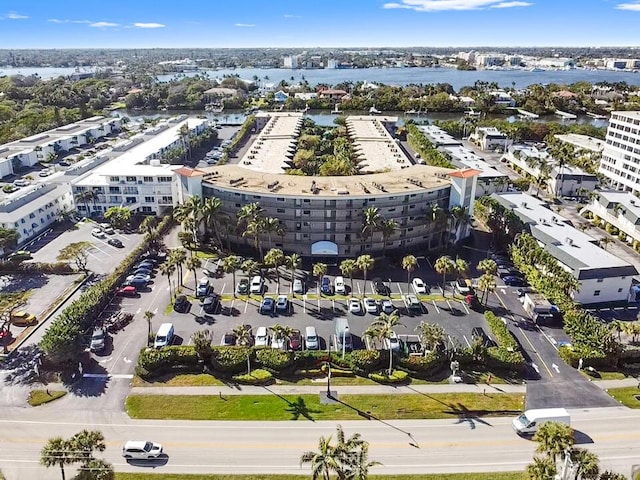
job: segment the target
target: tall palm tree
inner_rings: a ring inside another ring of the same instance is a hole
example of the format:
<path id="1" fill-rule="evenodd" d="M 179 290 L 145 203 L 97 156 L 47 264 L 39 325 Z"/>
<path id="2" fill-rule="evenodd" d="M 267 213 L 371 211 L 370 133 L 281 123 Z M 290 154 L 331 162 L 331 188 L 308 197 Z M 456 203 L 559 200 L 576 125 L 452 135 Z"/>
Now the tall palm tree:
<path id="1" fill-rule="evenodd" d="M 198 228 L 202 220 L 203 200 L 198 196 L 190 196 L 186 201 L 176 206 L 174 210 L 174 218 L 181 223 L 185 218 L 190 217 L 194 219 Z"/>
<path id="2" fill-rule="evenodd" d="M 155 313 L 151 311 L 145 311 L 143 315 L 148 325 L 147 345 L 148 347 L 151 338 L 152 330 L 152 320 L 155 315 Z"/>
<path id="3" fill-rule="evenodd" d="M 405 326 L 401 323 L 397 310 L 390 314 L 381 313 L 371 324 L 365 333 L 381 340 L 387 339 L 389 350 L 389 365 L 388 374 L 391 375 L 393 370 L 393 353 L 389 339 L 393 336 L 395 326 Z"/>
<path id="4" fill-rule="evenodd" d="M 197 288 L 197 281 L 198 283 L 197 274 L 197 269 L 202 268 L 202 262 L 200 258 L 195 256 L 192 256 L 186 259 L 185 265 L 187 269 L 193 272 L 195 286 L 194 287 L 194 292 Z"/>
<path id="5" fill-rule="evenodd" d="M 599 474 L 599 459 L 597 455 L 589 450 L 578 448 L 573 448 L 570 452 L 570 457 L 574 464 L 574 465 L 578 465 L 577 471 L 578 477 L 583 480 L 594 480 L 598 478 Z"/>
<path id="6" fill-rule="evenodd" d="M 62 480 L 66 480 L 64 466 L 73 464 L 75 460 L 70 442 L 60 437 L 56 437 L 48 440 L 47 442 L 41 451 L 40 462 L 43 466 L 48 467 L 57 466 L 60 468 Z"/>
<path id="7" fill-rule="evenodd" d="M 289 342 L 293 334 L 293 328 L 289 326 L 277 324 L 272 325 L 268 328 L 272 331 L 272 336 L 275 341 L 285 340 L 285 342 Z"/>
<path id="8" fill-rule="evenodd" d="M 250 326 L 242 324 L 237 326 L 232 330 L 235 335 L 237 344 L 241 346 L 250 346 L 252 338 L 252 331 Z"/>
<path id="9" fill-rule="evenodd" d="M 222 268 L 225 273 L 232 273 L 232 277 L 233 283 L 232 285 L 234 298 L 236 297 L 236 272 L 240 267 L 241 262 L 239 257 L 235 255 L 230 255 L 225 257 L 223 261 Z"/>
<path id="10" fill-rule="evenodd" d="M 328 266 L 324 263 L 318 262 L 320 263 L 315 263 L 313 266 L 313 270 L 312 270 L 314 277 L 318 277 L 318 287 L 319 295 L 322 296 L 322 292 L 320 288 L 321 280 L 324 275 L 326 275 Z"/>
<path id="11" fill-rule="evenodd" d="M 242 234 L 243 237 L 253 237 L 254 241 L 254 245 L 258 250 L 260 258 L 263 262 L 264 258 L 263 249 L 261 240 L 261 236 L 265 231 L 265 219 L 260 217 L 251 220 L 247 223 L 245 231 Z"/>
<path id="12" fill-rule="evenodd" d="M 155 230 L 157 227 L 157 222 L 155 217 L 153 216 L 146 216 L 140 224 L 139 228 L 139 232 L 144 234 L 148 234 Z"/>
<path id="13" fill-rule="evenodd" d="M 468 208 L 463 206 L 456 206 L 451 209 L 450 214 L 452 221 L 452 229 L 455 237 L 455 241 L 457 241 L 465 236 L 467 227 L 471 224 L 471 218 L 469 214 Z"/>
<path id="14" fill-rule="evenodd" d="M 284 262 L 285 258 L 284 254 L 282 250 L 275 248 L 271 248 L 267 253 L 264 258 L 266 264 L 273 267 L 275 271 L 277 279 L 277 293 L 279 294 L 280 287 L 280 283 L 279 268 Z"/>
<path id="15" fill-rule="evenodd" d="M 216 197 L 210 197 L 205 199 L 202 208 L 202 215 L 205 227 L 209 231 L 213 229 L 218 245 L 222 246 L 220 234 L 219 221 L 222 214 L 221 209 L 222 211 L 223 201 Z"/>
<path id="16" fill-rule="evenodd" d="M 413 272 L 417 266 L 418 262 L 416 257 L 412 255 L 408 255 L 402 258 L 402 268 L 407 271 L 407 293 L 411 292 L 410 291 L 410 285 L 411 281 L 410 280 L 411 272 Z"/>
<path id="17" fill-rule="evenodd" d="M 575 441 L 573 429 L 568 425 L 557 422 L 546 422 L 539 426 L 533 438 L 538 444 L 536 451 L 546 453 L 554 459 L 559 455 L 568 450 L 573 446 Z"/>
<path id="18" fill-rule="evenodd" d="M 300 255 L 296 253 L 292 253 L 292 254 L 285 257 L 284 262 L 286 268 L 290 270 L 291 278 L 291 292 L 295 299 L 295 292 L 293 292 L 293 283 L 295 279 L 296 270 L 300 267 L 302 260 Z"/>
<path id="19" fill-rule="evenodd" d="M 166 275 L 168 280 L 169 286 L 170 297 L 174 296 L 172 295 L 172 286 L 171 277 L 176 269 L 175 265 L 168 259 L 159 266 L 159 270 L 162 275 Z"/>
<path id="20" fill-rule="evenodd" d="M 259 203 L 250 203 L 241 207 L 237 213 L 237 217 L 239 226 L 245 226 L 251 221 L 264 216 L 264 211 Z"/>
<path id="21" fill-rule="evenodd" d="M 367 442 L 364 442 L 360 449 L 355 452 L 350 454 L 349 458 L 350 462 L 350 470 L 348 474 L 348 479 L 361 480 L 367 480 L 369 477 L 369 471 L 371 467 L 382 465 L 379 461 L 368 461 L 368 453 L 369 447 Z"/>
<path id="22" fill-rule="evenodd" d="M 393 236 L 397 232 L 399 224 L 395 220 L 391 219 L 387 220 L 386 219 L 381 222 L 379 229 L 382 235 L 383 241 L 383 256 L 386 255 L 386 251 L 387 245 L 389 238 Z"/>
<path id="23" fill-rule="evenodd" d="M 358 269 L 355 259 L 346 259 L 341 262 L 339 267 L 342 274 L 350 279 L 350 284 L 351 292 L 353 292 L 353 273 Z"/>
<path id="24" fill-rule="evenodd" d="M 89 203 L 95 203 L 98 199 L 99 195 L 96 191 L 92 189 L 87 190 L 83 191 L 76 194 L 75 199 L 76 202 L 84 202 L 86 211 L 88 217 L 91 217 L 91 211 L 89 207 Z"/>
<path id="25" fill-rule="evenodd" d="M 179 278 L 178 281 L 178 285 L 183 286 L 183 274 L 182 267 L 185 263 L 187 259 L 187 252 L 182 248 L 171 249 L 169 256 L 170 261 L 176 266 Z"/>
<path id="26" fill-rule="evenodd" d="M 465 276 L 467 273 L 469 269 L 469 265 L 467 261 L 463 259 L 459 258 L 456 258 L 454 271 L 455 271 L 457 275 L 461 276 Z"/>
<path id="27" fill-rule="evenodd" d="M 533 463 L 526 466 L 526 470 L 527 478 L 531 480 L 549 480 L 554 478 L 557 472 L 554 460 L 548 457 L 534 456 Z"/>
<path id="28" fill-rule="evenodd" d="M 493 276 L 497 274 L 498 267 L 496 262 L 492 259 L 486 258 L 479 261 L 476 268 L 480 271 Z"/>
<path id="29" fill-rule="evenodd" d="M 246 260 L 241 264 L 240 268 L 245 274 L 250 275 L 257 273 L 260 269 L 260 265 L 254 260 L 248 259 L 250 260 Z"/>
<path id="30" fill-rule="evenodd" d="M 321 436 L 319 440 L 318 451 L 308 451 L 303 453 L 300 461 L 301 465 L 306 464 L 311 464 L 312 474 L 312 479 L 315 480 L 321 479 L 330 480 L 331 473 L 338 473 L 341 469 L 339 463 L 339 452 L 337 452 L 335 447 L 331 443 L 332 439 L 331 435 L 327 438 Z"/>
<path id="31" fill-rule="evenodd" d="M 268 239 L 269 249 L 273 248 L 272 239 L 272 234 L 277 232 L 280 226 L 280 219 L 273 217 L 268 217 L 264 219 L 264 231 L 267 235 Z"/>
<path id="32" fill-rule="evenodd" d="M 372 237 L 375 231 L 379 230 L 382 218 L 377 207 L 369 207 L 363 211 L 363 218 L 361 230 L 360 234 L 361 240 L 361 251 L 364 252 L 364 246 L 367 240 Z"/>
<path id="33" fill-rule="evenodd" d="M 484 273 L 478 280 L 478 287 L 483 293 L 481 303 L 485 305 L 488 300 L 488 294 L 494 291 L 496 287 L 495 279 L 493 275 L 489 273 Z"/>
<path id="34" fill-rule="evenodd" d="M 370 255 L 360 255 L 356 260 L 356 264 L 357 268 L 363 272 L 364 282 L 364 294 L 367 290 L 367 275 L 368 271 L 373 269 L 375 261 Z"/>
<path id="35" fill-rule="evenodd" d="M 443 275 L 442 288 L 443 292 L 443 296 L 446 296 L 446 275 L 454 271 L 456 266 L 454 261 L 450 257 L 445 255 L 438 258 L 435 263 L 434 268 L 436 272 Z"/>

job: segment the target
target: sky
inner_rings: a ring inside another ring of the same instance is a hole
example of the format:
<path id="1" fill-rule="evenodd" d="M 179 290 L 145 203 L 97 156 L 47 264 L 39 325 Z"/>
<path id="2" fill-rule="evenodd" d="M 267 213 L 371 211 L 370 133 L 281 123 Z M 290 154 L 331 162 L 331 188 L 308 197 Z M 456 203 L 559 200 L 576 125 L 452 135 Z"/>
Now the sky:
<path id="1" fill-rule="evenodd" d="M 203 48 L 306 47 L 513 46 L 640 46 L 640 0 L 294 0 L 111 0 L 105 1 L 81 0 L 0 0 L 0 48 L 110 48 L 199 47 Z"/>

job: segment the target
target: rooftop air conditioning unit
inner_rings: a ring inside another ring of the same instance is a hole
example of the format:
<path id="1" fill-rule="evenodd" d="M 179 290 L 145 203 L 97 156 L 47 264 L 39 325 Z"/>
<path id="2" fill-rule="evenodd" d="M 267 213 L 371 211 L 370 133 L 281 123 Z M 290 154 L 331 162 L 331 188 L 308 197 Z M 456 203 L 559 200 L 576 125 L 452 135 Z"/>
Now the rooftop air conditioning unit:
<path id="1" fill-rule="evenodd" d="M 567 245 L 572 246 L 573 244 L 573 239 L 569 237 L 566 237 L 565 241 Z"/>
<path id="2" fill-rule="evenodd" d="M 522 202 L 521 205 L 523 208 L 527 208 L 527 202 Z"/>

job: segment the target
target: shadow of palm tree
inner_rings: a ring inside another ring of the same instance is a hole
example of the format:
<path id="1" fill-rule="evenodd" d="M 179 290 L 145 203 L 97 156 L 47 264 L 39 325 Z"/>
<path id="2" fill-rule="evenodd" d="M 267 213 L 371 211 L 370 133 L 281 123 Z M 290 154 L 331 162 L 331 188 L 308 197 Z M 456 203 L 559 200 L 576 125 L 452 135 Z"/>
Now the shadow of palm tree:
<path id="1" fill-rule="evenodd" d="M 315 423 L 315 419 L 310 415 L 314 413 L 319 413 L 319 411 L 314 411 L 309 409 L 304 400 L 301 396 L 298 396 L 294 402 L 292 402 L 283 396 L 276 393 L 267 387 L 263 387 L 268 391 L 282 400 L 290 406 L 285 410 L 292 413 L 292 420 L 298 420 L 301 416 Z"/>

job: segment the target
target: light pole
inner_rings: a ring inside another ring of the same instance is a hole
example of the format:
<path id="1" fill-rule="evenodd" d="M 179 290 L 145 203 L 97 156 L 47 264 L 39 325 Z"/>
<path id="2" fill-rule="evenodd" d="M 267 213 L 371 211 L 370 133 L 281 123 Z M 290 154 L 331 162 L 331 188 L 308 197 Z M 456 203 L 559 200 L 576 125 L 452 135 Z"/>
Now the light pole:
<path id="1" fill-rule="evenodd" d="M 330 388 L 331 370 L 330 362 L 326 362 L 327 370 L 327 398 L 329 399 L 333 399 Z"/>

